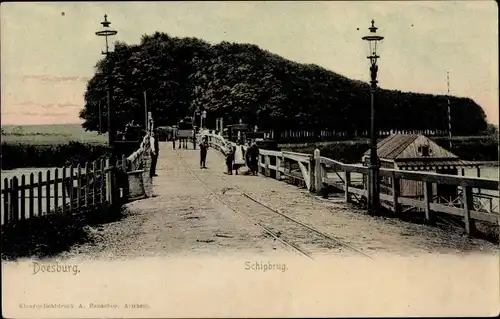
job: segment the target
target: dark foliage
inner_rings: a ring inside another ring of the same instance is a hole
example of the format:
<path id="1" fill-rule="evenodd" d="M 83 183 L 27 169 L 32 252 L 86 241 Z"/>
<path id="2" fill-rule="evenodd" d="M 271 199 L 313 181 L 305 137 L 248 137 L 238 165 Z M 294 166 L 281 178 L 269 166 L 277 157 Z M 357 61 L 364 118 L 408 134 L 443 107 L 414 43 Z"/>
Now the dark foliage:
<path id="1" fill-rule="evenodd" d="M 2 143 L 1 151 L 2 157 L 1 169 L 9 169 L 27 167 L 58 167 L 81 164 L 82 165 L 86 162 L 93 161 L 110 155 L 108 147 L 103 145 L 85 144 L 77 142 L 70 142 L 66 144 L 52 145 L 36 145 L 18 144 Z"/>
<path id="2" fill-rule="evenodd" d="M 41 217 L 37 217 L 2 226 L 1 234 L 2 254 L 2 260 L 14 260 L 20 258 L 35 258 L 40 259 L 53 257 L 64 251 L 68 251 L 73 245 L 77 245 L 92 241 L 92 238 L 85 226 L 96 226 L 120 220 L 125 214 L 124 209 L 119 206 L 114 207 L 102 206 L 91 208 L 83 208 L 76 213 L 69 215 L 57 214 L 53 214 Z"/>
<path id="3" fill-rule="evenodd" d="M 323 156 L 347 163 L 356 163 L 360 162 L 363 155 L 370 147 L 369 141 L 366 139 L 350 141 L 339 141 L 320 146 L 316 146 L 312 145 L 295 147 L 291 146 L 282 148 L 282 150 L 287 150 L 304 153 L 313 154 L 314 149 L 318 148 Z M 498 161 L 499 157 L 498 140 L 487 136 L 479 138 L 454 140 L 452 146 L 452 152 L 464 160 L 481 161 Z M 443 138 L 441 139 L 435 138 L 434 141 L 438 144 L 444 147 L 448 148 L 448 140 Z"/>
<path id="4" fill-rule="evenodd" d="M 264 129 L 332 129 L 345 131 L 366 130 L 369 126 L 369 84 L 350 79 L 315 65 L 298 64 L 249 44 L 239 44 L 224 42 L 212 45 L 195 38 L 176 38 L 157 32 L 152 35 L 144 35 L 139 45 L 116 44 L 114 52 L 106 59 L 98 62 L 95 75 L 89 80 L 85 97 L 85 107 L 80 113 L 85 130 L 98 130 L 98 106 L 100 100 L 105 119 L 107 115 L 106 98 L 106 84 L 113 88 L 113 104 L 116 111 L 115 120 L 119 129 L 133 118 L 139 123 L 144 123 L 144 104 L 143 91 L 147 89 L 147 101 L 158 126 L 171 125 L 186 116 L 191 116 L 197 106 L 208 110 L 208 126 L 215 127 L 215 117 L 224 117 L 226 125 L 242 119 L 249 124 L 255 124 Z M 447 97 L 428 94 L 412 93 L 381 89 L 377 96 L 379 129 L 447 129 Z M 454 135 L 470 135 L 486 129 L 485 113 L 478 104 L 468 98 L 450 97 Z M 110 73 L 108 84 L 105 78 Z"/>

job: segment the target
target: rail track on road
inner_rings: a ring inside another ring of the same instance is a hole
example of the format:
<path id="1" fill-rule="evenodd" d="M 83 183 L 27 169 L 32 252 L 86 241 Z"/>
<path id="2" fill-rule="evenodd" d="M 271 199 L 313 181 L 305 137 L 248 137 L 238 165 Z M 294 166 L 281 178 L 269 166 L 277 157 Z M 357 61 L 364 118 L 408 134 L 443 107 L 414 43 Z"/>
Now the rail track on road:
<path id="1" fill-rule="evenodd" d="M 302 222 L 290 216 L 271 207 L 247 193 L 237 186 L 229 183 L 220 176 L 215 176 L 229 186 L 227 189 L 236 189 L 242 196 L 232 201 L 223 199 L 204 181 L 192 170 L 177 150 L 176 153 L 184 166 L 189 172 L 212 196 L 230 210 L 237 214 L 242 216 L 265 231 L 268 234 L 286 246 L 291 248 L 298 253 L 311 259 L 314 259 L 311 251 L 318 250 L 318 247 L 329 251 L 346 249 L 368 258 L 372 257 L 353 246 L 335 237 Z M 245 206 L 243 209 L 237 207 Z"/>

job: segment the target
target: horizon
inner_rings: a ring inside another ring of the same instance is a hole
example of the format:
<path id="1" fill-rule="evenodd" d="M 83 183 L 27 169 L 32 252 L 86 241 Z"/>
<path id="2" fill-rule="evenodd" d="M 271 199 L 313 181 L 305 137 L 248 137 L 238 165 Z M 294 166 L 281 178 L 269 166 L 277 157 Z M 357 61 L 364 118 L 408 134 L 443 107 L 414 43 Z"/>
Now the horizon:
<path id="1" fill-rule="evenodd" d="M 313 64 L 351 79 L 367 83 L 369 79 L 369 67 L 365 57 L 366 45 L 360 38 L 367 32 L 372 17 L 384 38 L 382 45 L 379 73 L 380 88 L 426 94 L 447 95 L 446 70 L 450 71 L 450 96 L 470 98 L 483 108 L 489 124 L 498 125 L 498 52 L 497 7 L 493 1 L 459 2 L 399 2 L 377 3 L 315 1 L 311 2 L 228 2 L 98 3 L 3 3 L 1 7 L 2 25 L 2 92 L 1 117 L 2 125 L 82 124 L 77 114 L 83 107 L 87 81 L 93 76 L 95 63 L 102 58 L 100 51 L 104 45 L 104 40 L 95 36 L 105 13 L 118 34 L 110 39 L 111 44 L 116 41 L 138 45 L 142 35 L 161 32 L 177 38 L 194 37 L 214 45 L 223 41 L 243 44 L 248 43 L 292 61 L 303 64 Z M 460 38 L 454 33 L 460 29 Z"/>

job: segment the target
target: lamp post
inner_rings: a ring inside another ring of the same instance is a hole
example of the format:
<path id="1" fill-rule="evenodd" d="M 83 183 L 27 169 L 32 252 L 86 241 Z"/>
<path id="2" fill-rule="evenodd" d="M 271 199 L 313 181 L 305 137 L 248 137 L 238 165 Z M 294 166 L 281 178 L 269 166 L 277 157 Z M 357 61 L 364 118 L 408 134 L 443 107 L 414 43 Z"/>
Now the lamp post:
<path id="1" fill-rule="evenodd" d="M 377 45 L 379 41 L 383 40 L 382 36 L 376 34 L 377 27 L 374 26 L 374 20 L 372 20 L 369 28 L 370 34 L 361 38 L 369 42 L 369 53 L 368 58 L 370 62 L 371 84 L 370 88 L 371 100 L 371 112 L 370 135 L 371 139 L 370 148 L 371 149 L 370 156 L 368 186 L 368 210 L 370 214 L 377 214 L 379 203 L 379 165 L 377 153 L 377 134 L 375 116 L 375 95 L 377 87 L 377 70 L 378 72 L 377 60 L 379 57 L 377 54 Z"/>
<path id="2" fill-rule="evenodd" d="M 111 77 L 109 68 L 106 63 L 106 85 L 107 95 L 108 117 L 108 143 L 111 148 L 114 142 L 115 134 L 112 116 L 112 107 L 111 84 Z M 104 14 L 104 21 L 101 23 L 103 27 L 100 31 L 94 32 L 98 36 L 105 36 L 105 42 L 106 46 L 105 51 L 100 52 L 108 58 L 109 53 L 108 36 L 112 36 L 117 34 L 118 32 L 109 28 L 111 22 L 107 21 L 107 14 Z"/>

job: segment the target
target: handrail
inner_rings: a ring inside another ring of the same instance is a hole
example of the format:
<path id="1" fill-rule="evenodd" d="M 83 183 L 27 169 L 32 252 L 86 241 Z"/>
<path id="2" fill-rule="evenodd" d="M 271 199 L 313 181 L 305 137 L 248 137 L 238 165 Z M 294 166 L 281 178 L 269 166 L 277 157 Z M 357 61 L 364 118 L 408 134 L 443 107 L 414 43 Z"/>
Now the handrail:
<path id="1" fill-rule="evenodd" d="M 499 180 L 481 177 L 474 177 L 460 176 L 430 172 L 409 171 L 386 168 L 379 168 L 379 174 L 381 178 L 392 180 L 392 194 L 380 194 L 381 201 L 392 203 L 393 213 L 398 214 L 401 205 L 408 205 L 424 209 L 426 214 L 426 221 L 431 222 L 435 219 L 433 210 L 454 215 L 464 216 L 466 232 L 470 233 L 473 228 L 473 219 L 497 222 L 500 226 L 500 214 L 492 212 L 487 213 L 476 211 L 472 201 L 475 196 L 481 196 L 472 192 L 474 188 L 496 191 L 500 189 L 500 184 Z M 326 177 L 327 170 L 331 169 L 338 172 L 344 172 L 346 179 L 341 181 L 341 187 L 345 193 L 345 199 L 348 203 L 352 196 L 367 196 L 367 189 L 358 189 L 351 185 L 351 173 L 358 173 L 369 177 L 369 167 L 359 164 L 348 164 L 319 155 L 320 151 L 316 149 L 313 154 L 309 154 L 286 151 L 276 151 L 261 149 L 259 159 L 259 170 L 266 176 L 273 177 L 279 180 L 283 177 L 294 180 L 301 180 L 305 182 L 307 188 L 318 193 L 322 192 L 325 186 L 331 183 L 338 186 L 332 179 Z M 431 184 L 458 186 L 465 190 L 460 195 L 466 205 L 460 208 L 447 206 L 440 203 L 433 202 L 432 189 Z M 415 199 L 399 195 L 399 182 L 402 180 L 418 182 L 423 182 L 426 195 L 421 199 Z M 237 145 L 234 143 L 226 140 L 219 134 L 208 133 L 210 143 L 217 149 L 223 151 L 225 145 Z M 284 160 L 295 162 L 299 166 L 292 171 L 290 166 L 286 168 Z M 495 162 L 478 162 L 478 164 L 493 165 Z M 493 198 L 499 198 L 493 194 Z M 275 161 L 275 165 L 270 164 Z"/>

